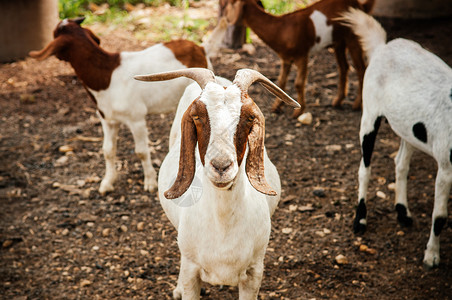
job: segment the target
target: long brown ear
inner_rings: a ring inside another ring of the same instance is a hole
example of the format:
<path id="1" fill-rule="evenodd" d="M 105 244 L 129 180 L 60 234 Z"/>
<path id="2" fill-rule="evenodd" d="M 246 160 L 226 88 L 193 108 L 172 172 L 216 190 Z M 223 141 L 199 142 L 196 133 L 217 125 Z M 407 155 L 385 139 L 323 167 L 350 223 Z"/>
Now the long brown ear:
<path id="1" fill-rule="evenodd" d="M 278 195 L 277 194 L 266 181 L 264 170 L 264 143 L 265 123 L 264 118 L 260 110 L 256 107 L 260 114 L 255 118 L 254 123 L 248 136 L 248 140 L 249 150 L 246 162 L 245 170 L 249 180 L 252 186 L 258 191 L 264 194 L 272 196 Z"/>
<path id="2" fill-rule="evenodd" d="M 164 192 L 164 196 L 168 199 L 173 199 L 178 198 L 184 194 L 190 186 L 194 178 L 196 166 L 195 153 L 195 149 L 197 141 L 197 136 L 196 127 L 190 114 L 193 104 L 191 104 L 184 114 L 181 123 L 181 140 L 180 153 L 179 168 L 176 180 L 175 181 L 171 188 Z"/>
<path id="3" fill-rule="evenodd" d="M 61 37 L 57 37 L 57 38 L 50 42 L 46 47 L 39 51 L 30 51 L 29 54 L 30 57 L 40 60 L 43 60 L 47 58 L 52 55 L 56 54 L 60 49 L 62 45 L 62 39 Z"/>

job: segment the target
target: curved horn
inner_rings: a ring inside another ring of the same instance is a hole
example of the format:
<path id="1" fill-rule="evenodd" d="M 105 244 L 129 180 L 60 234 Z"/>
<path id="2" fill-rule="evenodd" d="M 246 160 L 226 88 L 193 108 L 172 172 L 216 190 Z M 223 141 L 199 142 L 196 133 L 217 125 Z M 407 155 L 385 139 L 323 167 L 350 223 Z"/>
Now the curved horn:
<path id="1" fill-rule="evenodd" d="M 300 108 L 300 104 L 288 95 L 279 87 L 259 72 L 251 69 L 241 69 L 237 71 L 233 84 L 235 84 L 243 91 L 247 92 L 250 85 L 257 81 L 273 94 L 282 100 L 283 102 L 296 108 Z"/>
<path id="2" fill-rule="evenodd" d="M 211 70 L 203 68 L 189 68 L 187 69 L 183 69 L 172 71 L 147 75 L 140 75 L 134 76 L 134 79 L 144 81 L 160 81 L 173 79 L 184 76 L 191 79 L 195 81 L 199 84 L 202 89 L 204 89 L 208 82 L 216 82 L 214 73 Z"/>

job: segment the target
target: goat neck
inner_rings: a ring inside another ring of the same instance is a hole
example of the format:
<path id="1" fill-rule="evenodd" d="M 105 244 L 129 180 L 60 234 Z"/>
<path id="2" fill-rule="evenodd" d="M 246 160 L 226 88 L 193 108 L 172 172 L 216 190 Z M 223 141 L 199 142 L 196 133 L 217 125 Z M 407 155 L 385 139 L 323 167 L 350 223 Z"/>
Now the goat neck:
<path id="1" fill-rule="evenodd" d="M 204 206 L 206 210 L 215 220 L 216 224 L 225 229 L 234 224 L 236 219 L 240 217 L 241 214 L 245 209 L 247 205 L 247 194 L 253 189 L 248 182 L 247 176 L 246 176 L 244 163 L 239 167 L 239 171 L 232 186 L 228 189 L 220 189 L 214 186 L 207 176 L 203 172 L 203 193 L 207 196 L 202 198 L 205 203 L 200 204 Z"/>
<path id="2" fill-rule="evenodd" d="M 69 47 L 68 60 L 82 82 L 89 88 L 96 91 L 104 90 L 108 88 L 110 84 L 112 72 L 120 65 L 120 53 L 109 53 L 93 43 L 82 41 L 84 42 L 77 42 L 77 47 Z"/>

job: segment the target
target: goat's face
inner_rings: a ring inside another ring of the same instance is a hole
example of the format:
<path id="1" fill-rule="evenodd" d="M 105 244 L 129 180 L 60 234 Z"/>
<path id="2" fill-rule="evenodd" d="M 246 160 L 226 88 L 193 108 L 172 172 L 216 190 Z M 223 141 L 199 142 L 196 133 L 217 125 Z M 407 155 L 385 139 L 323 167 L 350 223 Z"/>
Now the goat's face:
<path id="1" fill-rule="evenodd" d="M 65 19 L 59 22 L 53 33 L 55 39 L 49 43 L 45 48 L 39 51 L 32 51 L 28 54 L 34 58 L 41 60 L 45 59 L 54 54 L 59 60 L 70 61 L 70 52 L 72 49 L 76 51 L 87 51 L 85 45 L 88 43 L 96 45 L 100 45 L 100 39 L 90 30 L 79 25 L 84 21 L 84 17 L 80 18 L 72 19 Z"/>
<path id="2" fill-rule="evenodd" d="M 177 177 L 171 188 L 163 194 L 167 199 L 179 198 L 190 186 L 194 178 L 196 169 L 195 152 L 196 144 L 198 147 L 201 161 L 204 167 L 204 173 L 215 187 L 221 189 L 228 189 L 232 187 L 236 179 L 248 145 L 248 154 L 246 158 L 245 169 L 249 182 L 257 191 L 269 195 L 276 195 L 275 191 L 266 182 L 264 171 L 264 142 L 265 124 L 263 115 L 255 103 L 248 95 L 248 88 L 253 82 L 257 81 L 289 105 L 300 106 L 297 102 L 284 93 L 281 89 L 257 71 L 247 69 L 239 70 L 231 86 L 224 87 L 216 83 L 214 75 L 209 69 L 192 68 L 162 73 L 134 77 L 140 80 L 151 81 L 167 80 L 183 76 L 196 80 L 203 90 L 200 96 L 188 107 L 181 120 L 181 139 L 179 169 Z"/>

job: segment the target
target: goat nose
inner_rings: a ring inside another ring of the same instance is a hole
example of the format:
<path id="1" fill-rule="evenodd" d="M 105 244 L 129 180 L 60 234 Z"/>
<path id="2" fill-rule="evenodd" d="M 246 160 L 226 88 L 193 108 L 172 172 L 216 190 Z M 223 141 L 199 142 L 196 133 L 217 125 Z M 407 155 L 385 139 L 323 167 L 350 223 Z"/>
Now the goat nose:
<path id="1" fill-rule="evenodd" d="M 212 160 L 211 163 L 212 166 L 217 172 L 222 173 L 226 171 L 232 166 L 232 161 L 228 160 Z"/>

